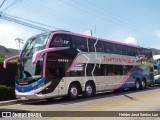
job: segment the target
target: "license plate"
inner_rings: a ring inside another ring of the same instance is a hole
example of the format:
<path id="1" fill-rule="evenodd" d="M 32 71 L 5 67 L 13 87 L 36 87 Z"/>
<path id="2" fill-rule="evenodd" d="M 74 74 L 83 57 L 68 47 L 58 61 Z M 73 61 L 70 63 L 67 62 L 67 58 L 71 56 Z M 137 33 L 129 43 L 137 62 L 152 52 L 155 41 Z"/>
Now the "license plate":
<path id="1" fill-rule="evenodd" d="M 21 97 L 22 100 L 26 100 L 26 97 Z"/>

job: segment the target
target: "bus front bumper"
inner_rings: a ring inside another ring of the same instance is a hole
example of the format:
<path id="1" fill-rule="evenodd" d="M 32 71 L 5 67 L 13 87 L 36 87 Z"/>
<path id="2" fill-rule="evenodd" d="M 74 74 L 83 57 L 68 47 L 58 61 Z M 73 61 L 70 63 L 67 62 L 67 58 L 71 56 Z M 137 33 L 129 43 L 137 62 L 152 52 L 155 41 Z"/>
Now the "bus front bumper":
<path id="1" fill-rule="evenodd" d="M 20 92 L 16 90 L 15 89 L 15 94 L 17 98 L 24 99 L 45 99 L 46 97 L 46 95 L 44 94 L 39 93 L 51 84 L 51 82 L 50 82 L 41 87 L 34 90 L 32 90 L 28 92 Z"/>

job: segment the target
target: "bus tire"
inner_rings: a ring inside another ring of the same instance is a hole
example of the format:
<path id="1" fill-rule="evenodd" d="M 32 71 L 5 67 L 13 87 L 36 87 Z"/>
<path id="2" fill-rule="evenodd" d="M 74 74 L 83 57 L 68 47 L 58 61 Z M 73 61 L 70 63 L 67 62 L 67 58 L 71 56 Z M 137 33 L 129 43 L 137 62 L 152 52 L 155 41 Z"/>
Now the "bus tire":
<path id="1" fill-rule="evenodd" d="M 68 99 L 73 100 L 77 99 L 79 95 L 79 88 L 77 84 L 73 83 L 72 83 L 69 88 L 68 93 Z"/>
<path id="2" fill-rule="evenodd" d="M 141 85 L 139 80 L 136 80 L 135 83 L 135 89 L 138 90 L 141 88 Z"/>
<path id="3" fill-rule="evenodd" d="M 144 89 L 148 86 L 147 85 L 146 80 L 143 79 L 141 82 L 141 88 Z"/>
<path id="4" fill-rule="evenodd" d="M 95 94 L 95 87 L 93 83 L 89 82 L 87 83 L 86 83 L 85 87 L 85 91 L 83 92 L 83 96 L 88 98 L 94 96 Z"/>

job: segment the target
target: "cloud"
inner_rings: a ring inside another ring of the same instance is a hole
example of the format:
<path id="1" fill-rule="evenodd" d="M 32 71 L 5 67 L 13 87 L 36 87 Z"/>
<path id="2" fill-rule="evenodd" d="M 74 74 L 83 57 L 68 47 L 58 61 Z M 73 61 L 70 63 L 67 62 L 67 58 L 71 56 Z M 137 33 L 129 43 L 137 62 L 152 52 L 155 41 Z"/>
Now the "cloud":
<path id="1" fill-rule="evenodd" d="M 1 23 L 0 26 L 0 45 L 2 45 L 8 48 L 11 48 L 18 49 L 18 44 L 16 44 L 15 39 L 16 38 L 18 37 L 23 39 L 25 41 L 34 34 L 38 34 L 34 32 L 33 32 L 25 27 L 19 26 L 21 25 L 17 25 L 6 23 Z"/>
<path id="2" fill-rule="evenodd" d="M 134 44 L 137 45 L 137 39 L 133 37 L 129 36 L 131 37 L 126 37 L 128 38 L 124 39 L 124 43 Z"/>
<path id="3" fill-rule="evenodd" d="M 120 42 L 131 44 L 133 44 L 137 45 L 138 44 L 138 40 L 134 37 L 132 36 L 134 35 L 126 34 L 125 34 L 121 32 L 116 32 L 113 34 L 111 34 L 107 36 L 109 39 L 114 40 Z"/>
<path id="4" fill-rule="evenodd" d="M 154 35 L 159 38 L 160 38 L 160 30 L 158 30 L 154 32 Z"/>

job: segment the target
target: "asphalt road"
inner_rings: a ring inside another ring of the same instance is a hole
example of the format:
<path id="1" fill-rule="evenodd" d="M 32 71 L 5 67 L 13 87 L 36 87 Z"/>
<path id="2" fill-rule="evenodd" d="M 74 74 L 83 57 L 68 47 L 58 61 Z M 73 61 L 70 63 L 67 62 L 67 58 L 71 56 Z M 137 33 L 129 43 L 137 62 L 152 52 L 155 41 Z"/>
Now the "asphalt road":
<path id="1" fill-rule="evenodd" d="M 47 120 L 79 120 L 100 120 L 111 119 L 115 120 L 116 119 L 121 120 L 125 119 L 126 120 L 137 120 L 141 119 L 148 120 L 153 119 L 151 120 L 156 120 L 160 119 L 160 117 L 153 117 L 158 115 L 160 116 L 160 86 L 155 86 L 157 87 L 151 87 L 144 90 L 135 91 L 131 90 L 116 92 L 117 93 L 110 92 L 100 93 L 96 95 L 97 96 L 91 98 L 87 98 L 87 99 L 80 96 L 78 100 L 72 101 L 71 101 L 64 99 L 54 99 L 53 101 L 49 102 L 45 101 L 45 100 L 28 103 L 16 104 L 15 105 L 1 106 L 0 109 L 2 111 L 18 111 L 21 113 L 19 114 L 14 114 L 14 117 L 10 118 L 0 118 L 1 119 L 8 119 L 15 120 L 19 119 L 32 120 L 38 119 Z M 16 115 L 20 115 L 19 116 L 28 114 L 28 112 L 30 116 L 42 116 L 42 118 L 17 118 Z M 127 117 L 133 115 L 134 113 L 135 117 Z M 43 116 L 47 115 L 51 117 L 43 117 Z M 41 113 L 41 111 L 50 111 L 48 112 L 43 112 Z M 159 111 L 159 112 L 151 112 L 153 111 Z M 111 116 L 118 116 L 120 117 L 113 117 Z M 136 117 L 136 115 L 140 116 L 140 117 Z M 103 117 L 105 116 L 109 116 L 111 117 Z M 56 115 L 58 116 L 54 117 L 52 117 Z M 77 117 L 72 117 L 74 116 L 79 116 Z M 38 110 L 40 113 L 37 113 Z M 35 112 L 30 112 L 33 111 Z"/>

